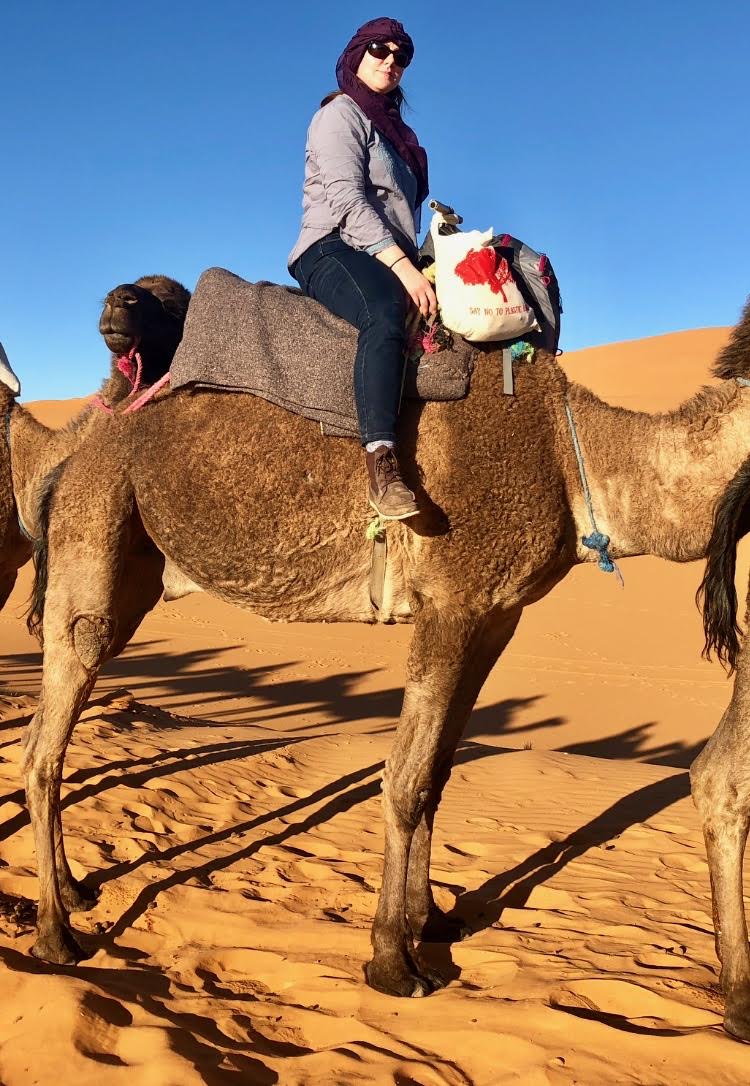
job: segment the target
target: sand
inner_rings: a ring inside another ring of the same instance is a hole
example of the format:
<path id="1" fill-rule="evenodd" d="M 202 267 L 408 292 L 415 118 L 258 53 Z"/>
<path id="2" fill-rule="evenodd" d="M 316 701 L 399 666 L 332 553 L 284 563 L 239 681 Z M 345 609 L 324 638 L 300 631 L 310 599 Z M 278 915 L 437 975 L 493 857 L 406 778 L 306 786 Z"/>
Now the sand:
<path id="1" fill-rule="evenodd" d="M 0 688 L 0 889 L 6 903 L 0 924 L 0 1078 L 4 1086 L 74 1082 L 79 1086 L 224 1084 L 463 1084 L 745 1083 L 748 1052 L 722 1032 L 705 854 L 685 772 L 729 700 L 730 684 L 719 667 L 700 660 L 701 626 L 693 599 L 701 568 L 644 558 L 624 561 L 625 590 L 594 567 L 579 568 L 525 616 L 510 649 L 489 678 L 469 725 L 437 822 L 432 872 L 439 902 L 471 919 L 476 933 L 460 944 L 429 948 L 431 961 L 451 978 L 447 989 L 425 1000 L 395 1000 L 369 990 L 362 980 L 382 863 L 378 780 L 398 715 L 409 627 L 272 625 L 201 595 L 156 608 L 122 658 L 107 667 L 75 733 L 67 759 L 64 814 L 70 859 L 78 876 L 92 872 L 103 893 L 95 910 L 73 920 L 92 956 L 76 968 L 52 968 L 29 957 L 36 863 L 19 780 L 20 739 L 38 694 L 40 656 L 18 617 L 31 583 L 27 570 L 0 618 L 3 684 Z M 708 367 L 727 331 L 712 329 L 583 351 L 562 360 L 569 373 L 612 401 L 652 410 L 673 407 L 707 380 Z M 77 404 L 35 404 L 39 417 L 59 424 Z"/>

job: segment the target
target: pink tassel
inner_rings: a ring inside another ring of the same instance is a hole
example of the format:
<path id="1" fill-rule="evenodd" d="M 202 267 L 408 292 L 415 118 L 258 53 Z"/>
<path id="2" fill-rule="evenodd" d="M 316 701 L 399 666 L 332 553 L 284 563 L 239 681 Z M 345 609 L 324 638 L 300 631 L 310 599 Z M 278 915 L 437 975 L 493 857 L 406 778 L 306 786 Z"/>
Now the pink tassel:
<path id="1" fill-rule="evenodd" d="M 99 395 L 98 395 L 93 398 L 91 402 L 93 406 L 98 408 L 110 415 L 114 414 L 112 407 L 111 407 L 103 401 Z"/>
<path id="2" fill-rule="evenodd" d="M 131 395 L 138 391 L 140 387 L 142 376 L 142 360 L 140 355 L 134 346 L 127 356 L 123 356 L 117 360 L 116 365 L 117 369 L 126 377 L 131 386 Z M 135 365 L 133 360 L 135 357 Z"/>
<path id="3" fill-rule="evenodd" d="M 436 342 L 436 334 L 438 330 L 438 323 L 434 321 L 422 338 L 422 346 L 425 353 L 428 354 L 437 353 L 440 349 L 440 344 Z"/>
<path id="4" fill-rule="evenodd" d="M 159 391 L 169 383 L 170 379 L 170 375 L 168 371 L 165 375 L 152 385 L 137 399 L 126 408 L 123 413 L 131 413 L 138 410 L 151 400 L 156 394 Z"/>

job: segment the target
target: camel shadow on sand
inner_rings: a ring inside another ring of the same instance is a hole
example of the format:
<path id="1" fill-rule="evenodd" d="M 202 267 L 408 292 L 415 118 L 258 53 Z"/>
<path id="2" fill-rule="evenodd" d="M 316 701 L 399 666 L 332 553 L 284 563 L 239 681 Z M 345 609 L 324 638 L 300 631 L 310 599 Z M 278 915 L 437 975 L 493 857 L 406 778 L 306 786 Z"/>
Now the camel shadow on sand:
<path id="1" fill-rule="evenodd" d="M 560 872 L 569 864 L 593 848 L 606 846 L 633 825 L 646 821 L 690 794 L 689 774 L 685 772 L 672 775 L 644 786 L 624 796 L 566 837 L 541 848 L 512 868 L 493 876 L 476 889 L 459 895 L 448 917 L 463 923 L 472 935 L 498 923 L 507 908 L 520 909 L 525 907 L 533 890 Z M 420 951 L 428 963 L 450 980 L 460 974 L 451 956 L 449 943 L 425 943 L 420 945 Z"/>
<path id="2" fill-rule="evenodd" d="M 126 680 L 134 701 L 126 708 L 106 715 L 108 725 L 125 730 L 134 713 L 160 736 L 177 736 L 184 727 L 220 728 L 269 725 L 273 720 L 323 710 L 329 719 L 271 738 L 223 739 L 189 747 L 178 745 L 146 757 L 122 758 L 76 770 L 68 775 L 64 809 L 119 785 L 138 789 L 149 780 L 228 761 L 238 761 L 335 733 L 338 722 L 398 716 L 403 689 L 395 687 L 367 694 L 352 688 L 366 673 L 342 673 L 322 678 L 278 680 L 278 672 L 292 664 L 250 669 L 221 666 L 220 656 L 227 650 L 196 650 L 168 657 L 158 651 L 158 641 L 135 647 L 109 665 L 90 704 L 106 711 L 118 681 Z M 191 881 L 207 884 L 211 875 L 254 855 L 262 847 L 282 844 L 377 796 L 384 762 L 376 761 L 333 780 L 303 798 L 296 798 L 270 811 L 190 841 L 120 863 L 87 877 L 86 884 L 97 888 L 155 860 L 167 865 L 183 856 L 231 841 L 243 842 L 238 849 L 169 874 L 146 885 L 104 936 L 85 938 L 114 952 L 114 944 L 169 888 Z M 604 845 L 634 824 L 645 821 L 689 794 L 689 774 L 678 773 L 647 785 L 623 797 L 563 839 L 541 848 L 511 869 L 495 875 L 475 890 L 458 894 L 452 914 L 463 919 L 473 934 L 498 922 L 506 908 L 523 908 L 534 888 L 542 884 L 590 849 Z M 456 767 L 518 750 L 480 741 L 476 736 L 513 738 L 565 723 L 559 716 L 513 726 L 514 718 L 538 698 L 507 699 L 474 710 L 455 761 Z M 679 768 L 689 765 L 701 746 L 676 743 L 649 750 L 647 744 L 652 724 L 648 722 L 602 739 L 567 747 L 567 752 L 623 760 L 638 759 Z M 4 675 L 9 689 L 33 692 L 38 682 L 39 655 L 35 653 L 5 659 Z M 450 980 L 461 973 L 452 961 L 449 943 L 428 943 L 419 948 L 426 961 Z M 232 723 L 216 719 L 216 697 L 255 699 L 250 712 L 234 709 Z M 31 902 L 9 898 L 1 903 L 3 913 L 28 923 Z M 210 719 L 178 715 L 173 709 L 200 704 L 198 695 L 213 703 Z M 24 810 L 0 824 L 0 841 L 29 823 Z M 299 815 L 304 817 L 275 833 L 258 835 L 264 824 Z M 138 699 L 170 695 L 170 712 Z M 24 804 L 21 788 L 0 799 Z M 369 735 L 393 730 L 393 725 L 378 725 L 366 731 Z M 8 726 L 17 727 L 29 719 L 22 714 Z"/>

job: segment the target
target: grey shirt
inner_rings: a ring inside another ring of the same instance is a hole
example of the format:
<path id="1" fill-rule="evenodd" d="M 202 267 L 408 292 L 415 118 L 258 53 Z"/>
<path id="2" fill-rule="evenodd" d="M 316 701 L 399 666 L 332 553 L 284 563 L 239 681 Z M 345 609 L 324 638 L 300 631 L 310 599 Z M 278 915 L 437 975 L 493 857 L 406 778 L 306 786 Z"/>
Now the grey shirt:
<path id="1" fill-rule="evenodd" d="M 358 250 L 374 254 L 393 244 L 399 244 L 411 255 L 416 251 L 419 210 L 415 208 L 417 182 L 412 170 L 351 98 L 342 94 L 320 109 L 313 118 L 308 131 L 306 147 L 302 229 L 288 260 L 289 268 L 313 244 L 337 228 L 343 241 Z"/>

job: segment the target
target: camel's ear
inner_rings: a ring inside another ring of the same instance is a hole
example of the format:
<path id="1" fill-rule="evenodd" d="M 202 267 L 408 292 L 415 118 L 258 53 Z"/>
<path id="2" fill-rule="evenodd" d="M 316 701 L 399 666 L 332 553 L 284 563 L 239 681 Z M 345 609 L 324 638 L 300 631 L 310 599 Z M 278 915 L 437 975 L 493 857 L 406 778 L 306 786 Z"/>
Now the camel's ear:
<path id="1" fill-rule="evenodd" d="M 188 307 L 191 297 L 191 293 L 179 283 L 175 282 L 172 289 L 163 293 L 154 292 L 161 302 L 166 312 L 179 321 L 184 323 Z"/>
<path id="2" fill-rule="evenodd" d="M 20 382 L 11 367 L 4 349 L 0 342 L 0 381 L 8 387 L 15 396 L 19 396 L 21 389 Z"/>

